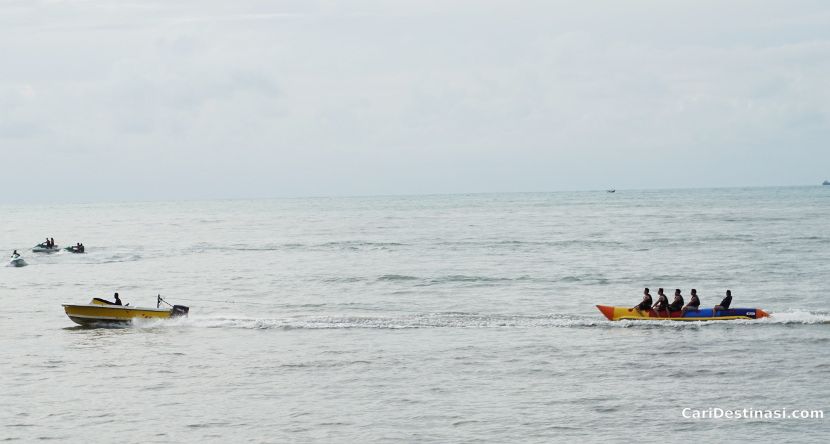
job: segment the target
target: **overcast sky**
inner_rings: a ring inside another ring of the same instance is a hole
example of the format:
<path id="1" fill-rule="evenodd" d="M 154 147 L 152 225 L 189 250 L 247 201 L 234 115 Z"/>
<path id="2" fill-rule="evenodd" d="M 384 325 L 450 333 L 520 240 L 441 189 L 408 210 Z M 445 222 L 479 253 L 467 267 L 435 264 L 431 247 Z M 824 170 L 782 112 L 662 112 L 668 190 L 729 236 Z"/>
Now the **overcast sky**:
<path id="1" fill-rule="evenodd" d="M 37 1 L 0 1 L 0 152 L 5 180 L 0 202 L 26 202 L 392 194 L 818 184 L 830 175 L 830 1 L 430 1 Z"/>

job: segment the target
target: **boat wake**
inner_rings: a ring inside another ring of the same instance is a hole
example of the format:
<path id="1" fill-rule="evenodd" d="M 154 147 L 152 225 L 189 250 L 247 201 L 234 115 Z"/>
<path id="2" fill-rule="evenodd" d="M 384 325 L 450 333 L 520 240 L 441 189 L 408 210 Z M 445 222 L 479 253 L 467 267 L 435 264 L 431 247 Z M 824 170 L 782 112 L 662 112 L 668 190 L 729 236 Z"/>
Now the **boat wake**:
<path id="1" fill-rule="evenodd" d="M 769 318 L 762 319 L 761 321 L 765 323 L 780 324 L 830 324 L 830 312 L 822 311 L 811 311 L 796 309 L 771 313 Z"/>
<path id="2" fill-rule="evenodd" d="M 207 316 L 191 315 L 191 317 L 165 320 L 140 320 L 133 324 L 133 328 L 177 327 L 280 330 L 305 329 L 384 329 L 388 330 L 433 328 L 496 329 L 583 328 L 647 328 L 693 329 L 702 328 L 722 328 L 729 325 L 756 326 L 756 327 L 792 324 L 830 324 L 830 312 L 789 311 L 774 314 L 769 318 L 754 320 L 738 320 L 726 322 L 617 321 L 613 322 L 597 316 L 557 315 L 545 315 L 535 316 L 523 315 L 444 312 L 393 315 L 385 316 L 314 315 L 277 318 L 264 318 L 241 316 Z"/>
<path id="3" fill-rule="evenodd" d="M 208 328 L 275 329 L 387 329 L 391 330 L 425 328 L 535 328 L 558 327 L 591 327 L 605 322 L 600 319 L 593 319 L 568 316 L 534 316 L 488 315 L 468 313 L 444 312 L 438 313 L 411 314 L 392 316 L 355 316 L 341 315 L 319 316 L 297 316 L 281 318 L 257 318 L 241 316 L 192 316 L 188 318 L 167 321 L 162 325 L 175 326 L 188 326 Z M 142 323 L 134 324 L 139 327 L 156 327 L 163 323 L 155 321 Z"/>

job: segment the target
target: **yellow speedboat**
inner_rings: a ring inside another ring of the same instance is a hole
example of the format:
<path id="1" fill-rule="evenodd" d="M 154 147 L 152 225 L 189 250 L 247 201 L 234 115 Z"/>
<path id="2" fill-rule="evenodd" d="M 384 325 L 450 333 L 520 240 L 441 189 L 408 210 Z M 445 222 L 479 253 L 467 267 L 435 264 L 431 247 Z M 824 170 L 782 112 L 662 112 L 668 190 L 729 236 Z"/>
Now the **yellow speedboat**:
<path id="1" fill-rule="evenodd" d="M 131 322 L 135 319 L 164 319 L 176 317 L 187 316 L 189 311 L 189 307 L 178 305 L 170 305 L 159 296 L 156 308 L 138 307 L 132 307 L 128 305 L 118 305 L 100 298 L 93 298 L 89 304 L 80 305 L 62 304 L 68 317 L 77 324 L 85 326 L 107 324 L 126 324 Z M 169 308 L 159 307 L 163 301 Z"/>

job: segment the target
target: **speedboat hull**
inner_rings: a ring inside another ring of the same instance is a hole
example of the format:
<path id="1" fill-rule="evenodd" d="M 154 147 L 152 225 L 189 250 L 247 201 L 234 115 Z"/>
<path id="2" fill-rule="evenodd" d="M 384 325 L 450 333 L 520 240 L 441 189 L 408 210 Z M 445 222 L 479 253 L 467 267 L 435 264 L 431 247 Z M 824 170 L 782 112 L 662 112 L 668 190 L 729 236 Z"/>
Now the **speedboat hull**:
<path id="1" fill-rule="evenodd" d="M 748 319 L 761 319 L 770 315 L 762 309 L 750 308 L 733 308 L 725 310 L 719 310 L 714 314 L 712 308 L 701 309 L 696 311 L 688 311 L 684 314 L 680 311 L 668 313 L 662 311 L 658 313 L 653 310 L 639 310 L 629 307 L 623 307 L 596 305 L 600 312 L 608 319 L 612 321 L 625 320 L 660 320 L 683 321 L 718 321 Z"/>
<path id="2" fill-rule="evenodd" d="M 80 325 L 85 326 L 129 324 L 135 320 L 150 319 L 165 319 L 183 316 L 187 316 L 189 308 L 177 305 L 170 308 L 154 308 L 125 306 L 110 304 L 100 299 L 96 298 L 89 304 L 79 305 L 63 304 L 65 312 L 72 321 Z"/>

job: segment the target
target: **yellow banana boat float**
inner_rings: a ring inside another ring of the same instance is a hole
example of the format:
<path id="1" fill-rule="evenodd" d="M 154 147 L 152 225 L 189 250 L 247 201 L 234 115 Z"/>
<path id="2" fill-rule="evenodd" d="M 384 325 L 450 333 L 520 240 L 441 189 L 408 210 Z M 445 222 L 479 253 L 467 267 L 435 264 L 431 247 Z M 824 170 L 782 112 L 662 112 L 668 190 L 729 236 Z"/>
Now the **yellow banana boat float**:
<path id="1" fill-rule="evenodd" d="M 65 312 L 72 321 L 83 326 L 89 326 L 113 324 L 127 324 L 137 319 L 166 319 L 176 317 L 187 316 L 189 312 L 189 307 L 178 305 L 170 305 L 159 296 L 156 308 L 146 307 L 134 307 L 127 305 L 118 305 L 106 300 L 94 297 L 89 304 L 79 305 L 63 304 Z M 160 306 L 163 301 L 170 308 L 164 308 Z"/>
<path id="2" fill-rule="evenodd" d="M 610 321 L 629 320 L 653 320 L 690 321 L 716 321 L 735 320 L 758 319 L 769 317 L 769 313 L 761 309 L 755 308 L 733 308 L 714 311 L 711 307 L 698 310 L 691 310 L 684 313 L 681 311 L 668 312 L 664 311 L 657 312 L 654 310 L 639 310 L 635 308 L 628 307 L 597 305 L 598 310 Z"/>

